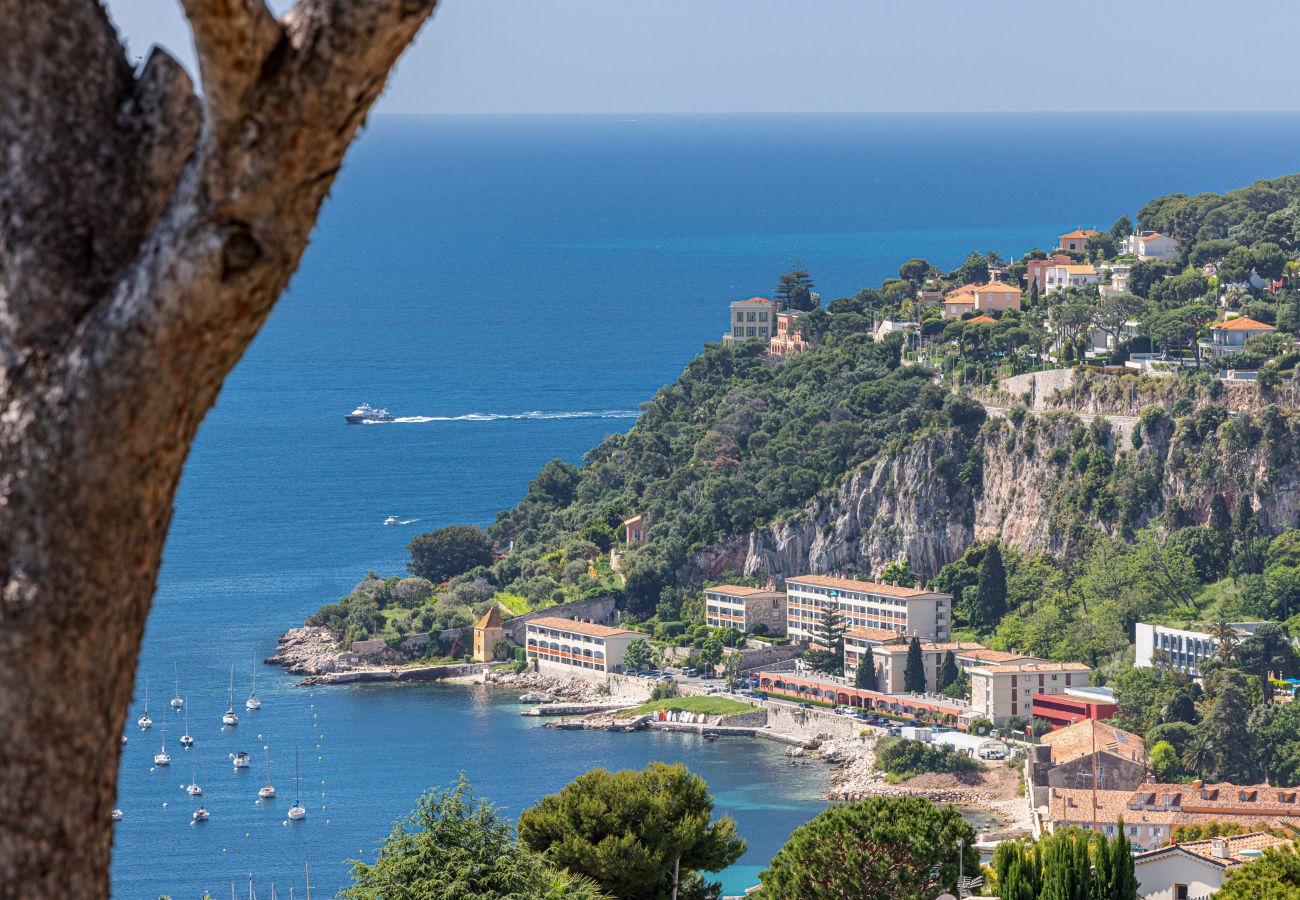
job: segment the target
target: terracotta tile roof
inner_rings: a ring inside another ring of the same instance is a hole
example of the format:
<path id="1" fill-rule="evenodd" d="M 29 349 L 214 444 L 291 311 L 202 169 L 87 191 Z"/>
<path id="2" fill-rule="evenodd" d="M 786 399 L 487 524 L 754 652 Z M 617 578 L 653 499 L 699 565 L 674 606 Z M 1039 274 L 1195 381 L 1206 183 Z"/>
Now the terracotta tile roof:
<path id="1" fill-rule="evenodd" d="M 938 642 L 920 641 L 920 647 L 923 652 L 934 652 L 945 653 L 950 650 L 954 652 L 954 655 L 966 657 L 983 652 L 996 652 L 986 650 L 983 645 L 973 642 Z M 894 653 L 908 653 L 910 642 L 910 635 L 906 644 L 877 648 L 879 652 Z"/>
<path id="2" fill-rule="evenodd" d="M 1061 235 L 1061 239 L 1067 239 L 1071 238 L 1078 239 L 1084 239 L 1101 233 L 1099 231 L 1090 229 L 1077 229 L 1075 231 Z"/>
<path id="3" fill-rule="evenodd" d="M 732 306 L 749 304 L 760 305 L 773 305 L 774 301 L 761 297 L 754 297 L 743 301 L 736 301 L 731 304 Z"/>
<path id="4" fill-rule="evenodd" d="M 1073 264 L 1060 266 L 1070 275 L 1096 275 L 1097 272 L 1094 266 L 1086 264 Z"/>
<path id="5" fill-rule="evenodd" d="M 1138 239 L 1142 241 L 1154 240 L 1164 238 L 1165 236 L 1156 232 L 1152 232 L 1152 233 L 1140 235 Z"/>
<path id="6" fill-rule="evenodd" d="M 1133 795 L 1132 804 L 1153 805 L 1178 809 L 1186 813 L 1216 815 L 1250 815 L 1264 818 L 1300 816 L 1300 788 L 1280 788 L 1266 784 L 1250 785 L 1239 785 L 1228 782 L 1210 784 L 1194 781 L 1189 783 L 1144 783 L 1137 788 Z"/>
<path id="7" fill-rule="evenodd" d="M 642 633 L 618 627 L 608 626 L 555 617 L 541 617 L 527 621 L 527 627 L 543 627 L 596 637 L 608 637 L 622 635 L 635 635 L 646 636 Z"/>
<path id="8" fill-rule="evenodd" d="M 995 674 L 1006 674 L 1010 673 L 1023 674 L 1030 674 L 1060 672 L 1090 672 L 1091 668 L 1084 664 L 1073 662 L 1060 663 L 1042 662 L 1026 662 L 991 666 L 983 669 L 984 672 Z"/>
<path id="9" fill-rule="evenodd" d="M 944 302 L 951 305 L 975 305 L 976 301 L 973 297 L 952 295 L 952 297 L 946 298 Z"/>
<path id="10" fill-rule="evenodd" d="M 1210 326 L 1215 329 L 1232 330 L 1251 330 L 1276 331 L 1275 326 L 1266 324 L 1245 316 L 1241 316 Z"/>
<path id="11" fill-rule="evenodd" d="M 850 628 L 845 632 L 846 638 L 852 637 L 867 641 L 891 642 L 906 637 L 901 634 L 892 630 L 871 628 L 858 626 Z"/>
<path id="12" fill-rule="evenodd" d="M 804 575 L 786 579 L 787 585 L 791 583 L 824 587 L 840 590 L 850 590 L 903 598 L 937 595 L 937 593 L 915 588 L 910 588 L 872 582 L 816 575 Z"/>
<path id="13" fill-rule="evenodd" d="M 990 324 L 998 322 L 997 320 L 987 315 L 980 315 L 965 321 L 968 324 Z"/>
<path id="14" fill-rule="evenodd" d="M 1138 736 L 1101 722 L 1085 720 L 1042 736 L 1041 742 L 1052 747 L 1052 757 L 1055 764 L 1059 765 L 1090 756 L 1093 750 L 1094 742 L 1098 753 L 1104 752 L 1145 766 L 1148 758 L 1142 739 Z"/>
<path id="15" fill-rule="evenodd" d="M 995 664 L 1008 663 L 1016 661 L 1041 661 L 1034 657 L 1011 652 L 980 648 L 974 649 L 954 651 L 959 658 L 968 658 Z"/>
<path id="16" fill-rule="evenodd" d="M 1097 790 L 1096 794 L 1096 818 L 1099 823 L 1114 824 L 1122 817 L 1127 825 L 1172 825 L 1180 813 L 1176 811 L 1154 810 L 1129 810 L 1128 804 L 1132 795 L 1129 791 Z M 1049 814 L 1052 821 L 1058 823 L 1090 822 L 1093 817 L 1093 792 L 1087 788 L 1073 789 L 1052 787 L 1050 791 L 1049 804 Z"/>
<path id="17" fill-rule="evenodd" d="M 996 293 L 1021 295 L 1020 288 L 1001 282 L 991 282 L 974 289 L 976 293 Z"/>
<path id="18" fill-rule="evenodd" d="M 776 593 L 759 588 L 724 584 L 704 588 L 704 592 L 713 592 L 735 596 L 744 597 L 760 594 L 769 593 Z"/>
<path id="19" fill-rule="evenodd" d="M 502 625 L 502 618 L 499 610 L 496 606 L 492 606 L 477 622 L 474 627 L 477 629 L 500 628 Z"/>
<path id="20" fill-rule="evenodd" d="M 1244 863 L 1253 859 L 1255 855 L 1242 855 L 1243 851 L 1253 850 L 1258 851 L 1271 847 L 1275 847 L 1292 843 L 1292 841 L 1261 832 L 1177 843 L 1171 846 L 1204 858 L 1220 865 L 1231 865 Z M 1227 857 L 1223 858 L 1215 854 L 1215 841 L 1226 842 Z"/>

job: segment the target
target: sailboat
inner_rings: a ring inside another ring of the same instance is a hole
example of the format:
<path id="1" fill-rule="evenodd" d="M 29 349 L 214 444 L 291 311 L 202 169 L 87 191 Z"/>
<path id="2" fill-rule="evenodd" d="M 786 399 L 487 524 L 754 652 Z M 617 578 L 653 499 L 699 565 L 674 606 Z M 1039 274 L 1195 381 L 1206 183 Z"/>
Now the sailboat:
<path id="1" fill-rule="evenodd" d="M 259 800 L 273 799 L 277 793 L 271 783 L 270 774 L 269 751 L 269 742 L 265 747 L 266 773 L 266 784 L 259 790 L 258 795 Z"/>
<path id="2" fill-rule="evenodd" d="M 165 766 L 169 765 L 171 758 L 166 750 L 165 739 L 165 727 L 164 725 L 162 737 L 162 745 L 159 753 L 154 755 L 154 762 L 157 767 Z"/>
<path id="3" fill-rule="evenodd" d="M 180 743 L 187 749 L 193 746 L 194 742 L 194 738 L 188 734 L 188 705 L 186 702 L 185 707 L 185 713 L 184 717 L 185 721 L 185 731 L 180 739 Z"/>
<path id="4" fill-rule="evenodd" d="M 245 706 L 247 710 L 257 710 L 261 708 L 261 701 L 256 695 L 256 660 L 254 656 L 253 662 L 252 677 L 252 688 L 249 697 L 246 699 Z"/>
<path id="5" fill-rule="evenodd" d="M 196 772 L 197 767 L 195 762 L 192 761 L 192 778 L 191 782 L 186 789 L 188 795 L 193 797 L 202 796 L 203 790 L 197 781 Z"/>
<path id="6" fill-rule="evenodd" d="M 228 709 L 222 718 L 223 726 L 233 726 L 238 724 L 238 718 L 234 711 L 233 700 L 233 689 L 234 667 L 232 664 L 231 670 L 229 691 L 228 696 Z"/>
<path id="7" fill-rule="evenodd" d="M 178 710 L 182 707 L 183 701 L 179 693 L 179 683 L 178 668 L 174 661 L 174 676 L 175 680 L 174 695 L 170 702 L 171 708 Z"/>
<path id="8" fill-rule="evenodd" d="M 288 819 L 295 821 L 305 820 L 307 813 L 305 809 L 301 804 L 300 797 L 299 758 L 298 748 L 295 746 L 295 805 L 288 810 Z"/>
<path id="9" fill-rule="evenodd" d="M 147 730 L 152 726 L 153 722 L 149 715 L 148 708 L 149 686 L 148 679 L 146 676 L 145 706 L 143 715 L 136 721 L 141 730 Z"/>

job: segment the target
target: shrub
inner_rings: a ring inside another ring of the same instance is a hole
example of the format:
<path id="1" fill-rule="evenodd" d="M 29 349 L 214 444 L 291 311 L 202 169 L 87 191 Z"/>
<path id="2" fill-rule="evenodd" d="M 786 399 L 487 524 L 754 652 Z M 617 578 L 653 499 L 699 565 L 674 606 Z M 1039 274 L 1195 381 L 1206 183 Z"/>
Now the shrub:
<path id="1" fill-rule="evenodd" d="M 979 770 L 983 767 L 967 754 L 948 746 L 901 738 L 889 738 L 881 742 L 877 748 L 876 769 L 900 778 L 907 778 L 927 772 L 959 774 Z"/>

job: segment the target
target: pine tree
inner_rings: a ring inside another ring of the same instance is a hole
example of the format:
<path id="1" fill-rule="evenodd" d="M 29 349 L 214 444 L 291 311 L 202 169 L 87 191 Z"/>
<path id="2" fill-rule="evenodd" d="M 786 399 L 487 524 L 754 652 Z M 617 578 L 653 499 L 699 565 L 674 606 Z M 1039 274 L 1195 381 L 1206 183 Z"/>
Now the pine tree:
<path id="1" fill-rule="evenodd" d="M 859 659 L 855 675 L 855 687 L 865 690 L 874 691 L 878 690 L 878 682 L 872 647 L 868 645 L 865 652 Z"/>
<path id="2" fill-rule="evenodd" d="M 970 624 L 978 630 L 989 631 L 997 627 L 1006 611 L 1006 573 L 998 542 L 993 542 L 985 551 L 980 567 L 975 600 L 970 613 Z"/>
<path id="3" fill-rule="evenodd" d="M 939 682 L 937 686 L 937 690 L 942 691 L 960 679 L 960 673 L 956 663 L 954 654 L 952 650 L 947 650 L 944 656 L 939 675 Z"/>
<path id="4" fill-rule="evenodd" d="M 833 607 L 826 610 L 814 630 L 811 641 L 816 647 L 805 653 L 804 659 L 815 670 L 826 674 L 837 675 L 843 674 L 843 656 L 845 627 L 840 611 Z"/>
<path id="5" fill-rule="evenodd" d="M 912 693 L 924 693 L 926 689 L 926 681 L 923 658 L 918 636 L 913 636 L 909 645 L 904 674 L 904 691 Z"/>

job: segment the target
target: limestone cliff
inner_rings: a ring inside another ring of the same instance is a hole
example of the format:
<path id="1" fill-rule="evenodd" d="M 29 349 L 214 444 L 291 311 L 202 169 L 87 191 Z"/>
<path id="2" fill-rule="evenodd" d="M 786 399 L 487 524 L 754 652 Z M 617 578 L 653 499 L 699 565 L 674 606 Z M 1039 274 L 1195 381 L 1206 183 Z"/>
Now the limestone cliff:
<path id="1" fill-rule="evenodd" d="M 1262 530 L 1271 533 L 1300 525 L 1300 415 L 1270 407 L 1251 415 L 1231 415 L 1219 406 L 1205 405 L 1180 418 L 1147 414 L 1131 438 L 1128 427 L 1118 441 L 1105 415 L 1086 422 L 1069 412 L 1013 413 L 1006 419 L 989 419 L 973 439 L 954 431 L 940 431 L 916 437 L 906 448 L 884 456 L 852 473 L 830 499 L 819 499 L 795 516 L 716 543 L 693 556 L 677 575 L 683 584 L 734 573 L 781 578 L 800 573 L 878 573 L 888 562 L 906 558 L 924 578 L 960 555 L 971 542 L 999 538 L 1029 551 L 1062 551 L 1089 526 L 1118 535 L 1157 521 L 1170 527 L 1204 523 L 1213 495 L 1221 493 L 1232 509 L 1242 492 L 1251 497 Z"/>

